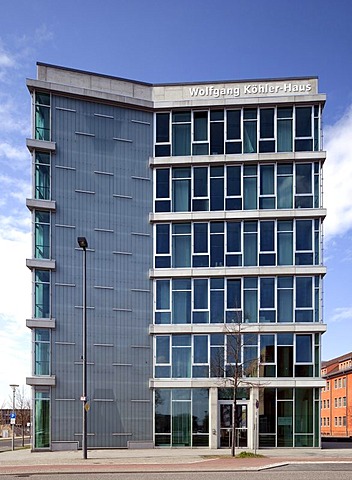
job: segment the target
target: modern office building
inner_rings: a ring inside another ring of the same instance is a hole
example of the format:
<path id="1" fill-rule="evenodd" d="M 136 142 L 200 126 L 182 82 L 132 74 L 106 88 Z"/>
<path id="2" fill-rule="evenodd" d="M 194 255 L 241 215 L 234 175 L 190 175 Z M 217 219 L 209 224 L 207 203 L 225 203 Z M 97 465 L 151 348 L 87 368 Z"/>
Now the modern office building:
<path id="1" fill-rule="evenodd" d="M 344 438 L 352 438 L 352 352 L 332 359 L 328 361 L 322 362 L 322 366 L 321 373 L 326 382 L 321 394 L 321 433 L 322 437 Z"/>
<path id="2" fill-rule="evenodd" d="M 82 447 L 82 318 L 86 312 L 87 342 L 87 425 L 88 447 L 136 447 L 230 447 L 234 390 L 236 394 L 236 444 L 243 447 L 320 447 L 320 391 L 325 382 L 320 378 L 320 339 L 326 328 L 322 318 L 322 283 L 326 270 L 322 263 L 322 225 L 326 212 L 322 206 L 322 170 L 325 157 L 321 141 L 321 124 L 325 95 L 319 93 L 317 77 L 176 84 L 151 84 L 39 63 L 37 78 L 26 80 L 33 101 L 33 133 L 26 143 L 32 154 L 33 194 L 26 202 L 33 218 L 33 253 L 27 264 L 33 275 L 33 311 L 26 325 L 32 330 L 33 374 L 26 382 L 33 387 L 34 450 Z M 85 237 L 89 246 L 83 251 L 76 238 Z M 86 304 L 84 292 L 84 255 L 86 259 Z"/>

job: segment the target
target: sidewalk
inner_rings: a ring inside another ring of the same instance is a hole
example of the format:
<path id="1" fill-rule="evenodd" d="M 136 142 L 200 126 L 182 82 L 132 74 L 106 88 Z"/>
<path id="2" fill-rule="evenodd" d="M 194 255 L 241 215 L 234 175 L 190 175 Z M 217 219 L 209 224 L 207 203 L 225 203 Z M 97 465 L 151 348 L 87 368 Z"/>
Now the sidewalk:
<path id="1" fill-rule="evenodd" d="M 33 453 L 28 449 L 3 452 L 0 456 L 0 479 L 2 474 L 20 474 L 64 472 L 68 473 L 75 472 L 102 472 L 106 473 L 119 472 L 139 472 L 143 471 L 154 472 L 215 471 L 257 471 L 291 463 L 304 462 L 345 462 L 352 463 L 352 449 L 330 449 L 326 450 L 304 449 L 280 449 L 260 450 L 261 458 L 232 458 L 229 450 L 191 449 L 181 449 L 123 450 L 88 450 L 88 459 L 84 460 L 81 451 L 55 452 L 37 452 Z"/>

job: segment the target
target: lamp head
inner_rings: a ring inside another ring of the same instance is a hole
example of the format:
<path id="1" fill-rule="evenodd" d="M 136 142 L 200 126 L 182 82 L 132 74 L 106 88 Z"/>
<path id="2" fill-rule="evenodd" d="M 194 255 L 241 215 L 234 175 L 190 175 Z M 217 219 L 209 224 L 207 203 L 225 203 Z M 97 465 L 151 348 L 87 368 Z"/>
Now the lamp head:
<path id="1" fill-rule="evenodd" d="M 78 237 L 77 240 L 79 247 L 83 249 L 84 250 L 86 250 L 88 247 L 88 243 L 86 238 L 84 237 Z"/>

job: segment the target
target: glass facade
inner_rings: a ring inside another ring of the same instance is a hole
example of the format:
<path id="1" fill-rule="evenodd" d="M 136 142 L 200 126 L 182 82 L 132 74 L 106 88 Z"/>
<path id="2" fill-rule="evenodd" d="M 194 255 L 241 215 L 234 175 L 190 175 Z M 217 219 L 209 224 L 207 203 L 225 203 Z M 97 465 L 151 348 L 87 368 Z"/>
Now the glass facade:
<path id="1" fill-rule="evenodd" d="M 37 387 L 35 390 L 34 407 L 34 448 L 37 449 L 50 448 L 50 392 L 48 388 L 41 388 Z"/>
<path id="2" fill-rule="evenodd" d="M 234 331 L 232 333 L 192 334 L 155 335 L 155 357 L 154 374 L 155 378 L 226 378 L 233 377 L 235 366 L 241 372 L 241 376 L 274 378 L 289 377 L 295 378 L 320 376 L 319 368 L 320 344 L 320 336 L 312 334 L 270 333 L 266 334 L 250 333 L 242 334 Z"/>
<path id="3" fill-rule="evenodd" d="M 248 396 L 239 399 L 236 415 L 236 447 L 319 447 L 318 407 L 319 391 L 314 382 L 320 380 L 320 363 L 322 276 L 318 269 L 322 267 L 322 171 L 324 156 L 315 155 L 320 149 L 321 104 L 295 104 L 217 108 L 177 109 L 155 113 L 154 204 L 153 220 L 154 228 L 154 341 L 155 421 L 155 443 L 160 446 L 191 445 L 191 425 L 192 397 L 200 388 L 190 388 L 182 403 L 172 396 L 178 396 L 177 382 L 205 382 L 219 393 L 217 411 L 211 413 L 216 420 L 217 444 L 207 435 L 202 440 L 208 445 L 229 448 L 232 440 L 233 390 L 227 398 L 220 395 L 222 381 L 244 386 L 249 383 Z M 163 382 L 175 381 L 175 388 L 162 388 Z M 275 385 L 283 379 L 290 387 L 280 389 Z M 306 387 L 295 388 L 296 378 Z M 182 163 L 171 157 L 182 157 Z M 254 415 L 259 426 L 254 428 Z"/>
<path id="4" fill-rule="evenodd" d="M 259 447 L 318 447 L 320 441 L 319 420 L 320 416 L 319 407 L 319 389 L 311 388 L 265 388 L 260 391 L 259 412 Z"/>
<path id="5" fill-rule="evenodd" d="M 170 212 L 256 210 L 304 208 L 319 208 L 321 204 L 321 164 L 316 162 L 294 164 L 283 163 L 267 164 L 259 164 L 219 165 L 215 166 L 159 168 L 155 169 L 155 176 L 156 192 L 154 204 L 154 212 Z"/>
<path id="6" fill-rule="evenodd" d="M 317 151 L 320 147 L 320 105 L 300 106 L 293 105 L 283 107 L 263 108 L 213 109 L 201 111 L 195 110 L 176 110 L 156 114 L 155 156 L 171 156 L 208 155 L 264 153 L 274 153 L 298 151 Z"/>
<path id="7" fill-rule="evenodd" d="M 174 223 L 155 224 L 155 268 L 215 267 L 270 266 L 321 265 L 320 241 L 321 229 L 321 220 L 302 219 L 288 220 L 222 221 Z"/>

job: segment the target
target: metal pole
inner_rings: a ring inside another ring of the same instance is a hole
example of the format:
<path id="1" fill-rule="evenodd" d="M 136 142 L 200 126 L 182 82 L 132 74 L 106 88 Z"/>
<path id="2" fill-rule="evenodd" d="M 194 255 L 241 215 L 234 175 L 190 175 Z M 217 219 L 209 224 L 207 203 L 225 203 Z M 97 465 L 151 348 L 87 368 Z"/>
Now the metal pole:
<path id="1" fill-rule="evenodd" d="M 10 421 L 14 423 L 12 423 L 12 451 L 16 450 L 15 449 L 15 418 Z M 19 386 L 17 385 L 10 385 L 13 391 L 13 395 L 12 410 L 13 415 L 15 412 L 15 406 L 16 388 Z"/>
<path id="2" fill-rule="evenodd" d="M 86 248 L 83 248 L 83 314 L 82 337 L 82 362 L 83 366 L 82 375 L 82 437 L 82 445 L 83 459 L 87 459 L 87 412 L 86 408 L 87 404 L 87 360 L 86 356 L 87 344 L 87 338 L 86 297 Z"/>
<path id="3" fill-rule="evenodd" d="M 83 265 L 82 294 L 83 298 L 82 329 L 82 394 L 81 398 L 82 404 L 82 447 L 83 459 L 87 459 L 87 412 L 89 405 L 87 402 L 87 359 L 86 355 L 87 347 L 87 321 L 86 286 L 87 282 L 86 259 L 86 251 L 88 247 L 88 243 L 86 237 L 78 237 L 77 240 L 79 247 L 83 249 Z"/>

